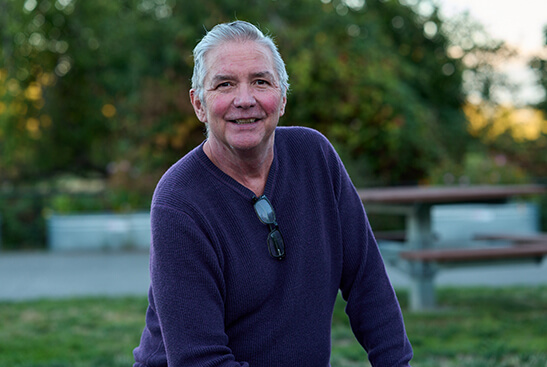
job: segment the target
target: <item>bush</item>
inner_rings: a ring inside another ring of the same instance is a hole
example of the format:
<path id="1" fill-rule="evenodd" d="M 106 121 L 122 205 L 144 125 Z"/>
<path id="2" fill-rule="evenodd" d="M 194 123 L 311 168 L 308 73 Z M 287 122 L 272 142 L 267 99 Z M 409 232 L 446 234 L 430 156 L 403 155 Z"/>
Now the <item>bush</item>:
<path id="1" fill-rule="evenodd" d="M 142 194 L 137 192 L 131 192 L 127 190 L 118 189 L 116 190 L 107 190 L 97 193 L 72 193 L 68 192 L 56 193 L 44 193 L 36 190 L 0 195 L 0 243 L 5 250 L 33 250 L 46 248 L 47 231 L 46 224 L 48 216 L 54 213 L 64 214 L 79 213 L 106 212 L 125 213 L 134 211 L 147 210 L 149 206 L 151 195 Z"/>
<path id="2" fill-rule="evenodd" d="M 32 249 L 44 247 L 45 241 L 45 221 L 42 214 L 44 206 L 44 198 L 38 195 L 20 196 L 5 197 L 0 197 L 0 217 L 1 221 L 0 234 L 2 249 Z"/>

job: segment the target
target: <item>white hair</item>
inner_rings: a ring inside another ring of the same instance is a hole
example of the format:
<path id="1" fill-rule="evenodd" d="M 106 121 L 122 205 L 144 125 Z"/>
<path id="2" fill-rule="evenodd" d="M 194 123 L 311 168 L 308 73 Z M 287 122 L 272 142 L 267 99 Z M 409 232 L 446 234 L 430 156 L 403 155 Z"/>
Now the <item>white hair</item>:
<path id="1" fill-rule="evenodd" d="M 275 70 L 279 79 L 282 95 L 285 96 L 289 88 L 288 77 L 284 62 L 272 38 L 262 33 L 257 27 L 250 23 L 243 21 L 233 21 L 235 22 L 218 24 L 209 31 L 196 46 L 193 51 L 194 61 L 194 66 L 192 80 L 192 87 L 195 91 L 200 101 L 204 102 L 204 81 L 207 72 L 205 61 L 205 57 L 208 52 L 223 43 L 233 41 L 253 41 L 265 46 L 271 51 L 273 58 Z"/>

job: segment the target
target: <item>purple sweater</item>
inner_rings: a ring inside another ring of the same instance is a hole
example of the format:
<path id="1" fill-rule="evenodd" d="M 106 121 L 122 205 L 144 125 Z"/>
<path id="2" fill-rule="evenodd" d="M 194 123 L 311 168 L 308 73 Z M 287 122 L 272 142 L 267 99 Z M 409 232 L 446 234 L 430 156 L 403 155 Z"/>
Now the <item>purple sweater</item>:
<path id="1" fill-rule="evenodd" d="M 217 168 L 207 157 L 200 145 L 167 171 L 156 188 L 151 207 L 152 239 L 150 263 L 151 283 L 146 321 L 140 344 L 134 351 L 136 366 L 180 366 L 329 367 L 333 307 L 339 290 L 348 303 L 346 308 L 354 334 L 366 351 L 373 366 L 388 367 L 409 366 L 412 350 L 406 334 L 400 309 L 360 200 L 338 156 L 328 141 L 316 131 L 297 127 L 277 127 L 275 139 L 275 155 L 264 192 L 273 205 L 286 248 L 286 256 L 282 261 L 271 258 L 267 245 L 268 226 L 259 221 L 253 207 L 253 193 Z"/>

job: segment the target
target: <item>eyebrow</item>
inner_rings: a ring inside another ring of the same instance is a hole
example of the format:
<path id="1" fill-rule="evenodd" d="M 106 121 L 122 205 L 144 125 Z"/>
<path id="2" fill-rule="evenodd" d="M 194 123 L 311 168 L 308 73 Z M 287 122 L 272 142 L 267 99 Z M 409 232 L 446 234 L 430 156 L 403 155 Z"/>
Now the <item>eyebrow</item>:
<path id="1" fill-rule="evenodd" d="M 218 74 L 213 77 L 211 81 L 212 84 L 215 84 L 221 81 L 228 80 L 233 80 L 237 78 L 233 75 L 227 74 Z M 252 73 L 250 76 L 253 78 L 266 78 L 270 79 L 275 80 L 274 75 L 269 71 L 262 71 L 260 72 Z"/>
<path id="2" fill-rule="evenodd" d="M 218 82 L 225 80 L 230 80 L 235 79 L 235 77 L 230 75 L 226 75 L 218 74 L 220 75 L 216 75 L 211 79 L 211 83 L 214 84 L 215 84 Z"/>

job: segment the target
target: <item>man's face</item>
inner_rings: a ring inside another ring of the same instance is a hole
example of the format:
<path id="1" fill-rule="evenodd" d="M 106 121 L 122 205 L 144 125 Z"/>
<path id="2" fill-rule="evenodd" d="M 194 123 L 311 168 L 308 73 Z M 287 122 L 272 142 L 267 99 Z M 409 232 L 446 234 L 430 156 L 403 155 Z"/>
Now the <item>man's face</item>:
<path id="1" fill-rule="evenodd" d="M 209 143 L 227 149 L 239 151 L 257 149 L 268 149 L 273 143 L 273 133 L 284 111 L 286 99 L 282 94 L 279 80 L 274 68 L 273 58 L 269 49 L 252 41 L 243 42 L 229 42 L 212 49 L 206 56 L 207 74 L 204 81 L 204 104 L 193 91 L 190 92 L 192 103 L 199 119 L 209 125 Z"/>

